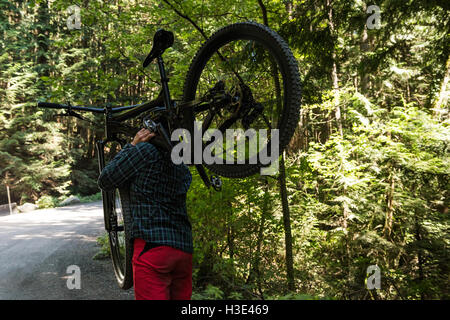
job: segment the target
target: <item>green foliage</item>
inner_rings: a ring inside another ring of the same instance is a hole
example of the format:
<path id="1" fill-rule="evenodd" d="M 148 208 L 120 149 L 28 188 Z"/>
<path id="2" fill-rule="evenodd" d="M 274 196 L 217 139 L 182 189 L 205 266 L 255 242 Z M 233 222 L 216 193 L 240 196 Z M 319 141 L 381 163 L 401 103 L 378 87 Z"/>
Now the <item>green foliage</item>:
<path id="1" fill-rule="evenodd" d="M 95 260 L 101 260 L 110 258 L 110 254 L 111 254 L 109 242 L 108 233 L 105 232 L 103 235 L 98 237 L 97 239 L 97 243 L 100 247 L 99 251 L 93 256 L 94 261 Z"/>
<path id="2" fill-rule="evenodd" d="M 287 293 L 289 294 L 278 296 L 272 296 L 267 298 L 267 300 L 331 300 L 329 299 L 325 299 L 318 297 L 305 294 L 301 294 Z"/>
<path id="3" fill-rule="evenodd" d="M 57 206 L 58 202 L 58 200 L 54 197 L 48 195 L 44 195 L 36 201 L 36 204 L 40 209 L 45 208 L 52 208 Z"/>
<path id="4" fill-rule="evenodd" d="M 81 203 L 87 203 L 91 202 L 98 201 L 102 200 L 102 197 L 101 192 L 97 192 L 97 193 L 92 195 L 86 196 L 77 195 L 77 196 L 80 200 Z"/>
<path id="5" fill-rule="evenodd" d="M 278 177 L 255 176 L 239 180 L 225 179 L 222 193 L 206 190 L 195 171 L 187 202 L 194 235 L 194 299 L 347 299 L 448 299 L 449 247 L 448 191 L 450 166 L 448 105 L 449 61 L 449 18 L 447 1 L 379 1 L 382 28 L 367 29 L 367 1 L 174 1 L 112 2 L 100 1 L 79 3 L 82 16 L 82 30 L 67 30 L 67 1 L 0 1 L 0 173 L 3 184 L 8 182 L 15 202 L 36 201 L 40 207 L 54 206 L 69 194 L 76 194 L 83 201 L 100 200 L 96 182 L 98 171 L 95 155 L 95 142 L 104 136 L 101 116 L 85 115 L 91 122 L 56 116 L 52 110 L 36 110 L 35 101 L 39 99 L 57 102 L 69 101 L 76 105 L 119 105 L 143 102 L 159 94 L 159 75 L 155 64 L 143 70 L 141 64 L 150 48 L 153 33 L 161 27 L 175 32 L 175 44 L 165 54 L 172 94 L 180 100 L 185 76 L 191 60 L 205 38 L 222 26 L 244 20 L 265 21 L 288 41 L 298 61 L 303 86 L 301 123 L 286 152 L 286 176 L 293 244 L 295 291 L 287 290 L 285 235 Z M 369 292 L 365 286 L 367 266 L 379 265 L 382 272 L 382 289 Z M 109 256 L 108 237 L 99 238 L 101 257 Z M 0 198 L 6 203 L 6 188 L 0 188 Z"/>
<path id="6" fill-rule="evenodd" d="M 309 216 L 309 227 L 318 228 L 315 232 L 309 231 L 310 237 L 304 240 L 307 244 L 313 242 L 320 250 L 314 250 L 314 257 L 307 255 L 307 259 L 321 259 L 325 255 L 338 263 L 327 263 L 327 274 L 323 274 L 327 283 L 335 283 L 336 293 L 327 289 L 323 292 L 334 295 L 342 294 L 342 287 L 357 287 L 368 265 L 373 264 L 384 266 L 384 275 L 394 281 L 417 282 L 413 267 L 418 254 L 427 255 L 430 260 L 435 262 L 427 267 L 428 272 L 435 273 L 434 280 L 428 279 L 427 287 L 439 288 L 446 275 L 445 254 L 449 238 L 445 231 L 449 222 L 437 209 L 436 204 L 445 202 L 449 168 L 448 153 L 448 126 L 440 124 L 428 114 L 414 107 L 404 108 L 393 108 L 389 115 L 371 104 L 372 116 L 362 121 L 355 118 L 352 130 L 347 131 L 344 140 L 338 135 L 332 135 L 325 144 L 311 144 L 311 149 L 293 164 L 292 187 L 300 180 L 303 185 L 293 191 L 294 202 L 299 203 L 301 207 L 300 211 Z M 404 297 L 417 298 L 415 291 L 425 288 L 403 287 L 399 295 Z M 388 198 L 396 199 L 392 217 L 385 216 L 390 206 Z M 311 274 L 309 263 L 305 261 L 304 273 Z M 361 117 L 352 107 L 348 111 Z M 362 295 L 366 294 L 365 290 L 360 290 Z M 352 100 L 358 97 L 348 96 Z"/>
<path id="7" fill-rule="evenodd" d="M 216 300 L 223 299 L 224 297 L 223 291 L 219 288 L 212 285 L 208 285 L 206 289 L 200 293 L 193 293 L 192 295 L 192 299 L 195 300 Z"/>

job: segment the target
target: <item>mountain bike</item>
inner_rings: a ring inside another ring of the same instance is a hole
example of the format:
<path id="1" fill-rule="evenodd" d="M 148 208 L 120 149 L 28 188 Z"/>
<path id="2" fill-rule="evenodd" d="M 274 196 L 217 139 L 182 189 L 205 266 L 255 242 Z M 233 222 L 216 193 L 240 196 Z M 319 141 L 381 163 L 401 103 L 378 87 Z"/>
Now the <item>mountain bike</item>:
<path id="1" fill-rule="evenodd" d="M 102 107 L 76 106 L 45 102 L 38 102 L 38 107 L 64 109 L 67 115 L 85 119 L 77 112 L 88 112 L 104 114 L 105 130 L 105 139 L 96 142 L 99 172 L 106 166 L 105 149 L 111 150 L 110 142 L 122 146 L 143 126 L 158 134 L 150 142 L 163 152 L 171 151 L 175 147 L 171 137 L 176 128 L 184 128 L 191 134 L 196 129 L 193 125 L 200 125 L 202 132 L 213 130 L 224 134 L 229 129 L 247 131 L 252 128 L 258 136 L 261 129 L 270 131 L 264 138 L 260 137 L 256 152 L 256 158 L 270 147 L 272 140 L 271 130 L 277 129 L 278 133 L 279 155 L 286 147 L 293 135 L 299 119 L 301 92 L 298 65 L 288 45 L 277 33 L 266 26 L 253 22 L 243 22 L 226 26 L 218 30 L 201 45 L 191 63 L 185 79 L 182 98 L 179 102 L 171 98 L 166 71 L 162 55 L 174 42 L 174 33 L 161 29 L 155 33 L 151 50 L 143 64 L 144 68 L 156 59 L 160 74 L 161 92 L 155 100 L 135 105 L 115 107 L 108 105 Z M 133 284 L 131 260 L 133 249 L 130 237 L 131 215 L 128 188 L 124 187 L 110 192 L 102 191 L 105 228 L 108 234 L 112 260 L 117 281 L 120 288 L 129 289 Z M 206 187 L 220 190 L 222 183 L 220 177 L 241 178 L 256 174 L 264 165 L 260 161 L 252 162 L 248 138 L 245 134 L 238 134 L 225 141 L 216 141 L 220 148 L 214 149 L 214 156 L 228 161 L 209 163 L 194 163 L 196 168 Z M 241 142 L 244 147 L 240 155 L 229 151 L 228 144 L 232 139 L 233 144 Z M 125 123 L 131 119 L 137 120 L 138 126 Z M 201 151 L 208 147 L 202 139 Z M 180 136 L 175 141 L 181 141 L 187 137 Z M 210 177 L 205 168 L 213 173 Z"/>

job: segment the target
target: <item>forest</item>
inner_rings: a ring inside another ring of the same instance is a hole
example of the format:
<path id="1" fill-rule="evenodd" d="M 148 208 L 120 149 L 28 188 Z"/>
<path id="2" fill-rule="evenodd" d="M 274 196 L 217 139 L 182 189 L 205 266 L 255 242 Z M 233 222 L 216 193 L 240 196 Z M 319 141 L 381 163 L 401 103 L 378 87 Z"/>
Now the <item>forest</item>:
<path id="1" fill-rule="evenodd" d="M 206 189 L 195 169 L 187 201 L 194 238 L 194 299 L 369 299 L 373 300 L 450 299 L 449 223 L 450 123 L 448 99 L 450 91 L 450 59 L 449 54 L 450 2 L 443 0 L 242 0 L 162 0 L 52 0 L 0 1 L 0 204 L 8 203 L 6 185 L 11 190 L 11 200 L 19 204 L 31 202 L 43 207 L 53 206 L 70 195 L 91 196 L 99 193 L 95 143 L 105 134 L 102 115 L 86 114 L 87 122 L 73 117 L 57 117 L 55 110 L 37 109 L 36 101 L 45 101 L 78 105 L 130 105 L 156 98 L 160 89 L 158 69 L 154 64 L 143 70 L 142 63 L 150 49 L 153 35 L 161 27 L 175 34 L 175 43 L 164 55 L 172 94 L 180 99 L 187 70 L 200 45 L 218 29 L 232 23 L 251 20 L 268 26 L 284 38 L 298 63 L 302 90 L 300 118 L 294 135 L 280 159 L 280 170 L 276 176 L 255 175 L 241 179 L 223 178 L 222 192 Z M 367 287 L 368 266 L 378 266 L 381 276 L 381 288 L 372 290 Z M 80 20 L 70 20 L 75 13 Z"/>

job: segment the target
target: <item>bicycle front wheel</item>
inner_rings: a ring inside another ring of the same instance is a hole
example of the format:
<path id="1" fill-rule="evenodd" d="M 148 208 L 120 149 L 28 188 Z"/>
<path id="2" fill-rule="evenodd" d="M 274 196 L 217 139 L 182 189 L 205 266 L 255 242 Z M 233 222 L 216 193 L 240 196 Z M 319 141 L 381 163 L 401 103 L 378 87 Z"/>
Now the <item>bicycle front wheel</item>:
<path id="1" fill-rule="evenodd" d="M 109 221 L 110 229 L 108 232 L 111 255 L 114 270 L 117 282 L 121 289 L 126 290 L 133 286 L 132 256 L 133 254 L 133 244 L 130 238 L 131 232 L 131 215 L 129 203 L 129 193 L 128 189 L 116 189 L 115 191 L 110 193 L 110 204 L 108 212 L 105 217 Z"/>
<path id="2" fill-rule="evenodd" d="M 183 101 L 190 101 L 219 93 L 230 98 L 230 102 L 222 106 L 213 105 L 208 109 L 187 108 L 183 111 L 186 121 L 185 125 L 191 133 L 194 129 L 194 122 L 201 123 L 203 134 L 207 128 L 220 131 L 222 136 L 212 154 L 216 161 L 203 164 L 214 173 L 226 177 L 239 178 L 252 175 L 268 165 L 262 161 L 263 157 L 278 158 L 291 139 L 298 124 L 301 98 L 300 81 L 297 62 L 287 44 L 278 34 L 266 26 L 253 22 L 233 24 L 220 29 L 209 38 L 198 51 L 191 64 L 184 84 Z M 277 154 L 270 153 L 278 148 Z M 226 135 L 229 128 L 232 135 Z M 253 134 L 253 141 L 249 138 Z"/>

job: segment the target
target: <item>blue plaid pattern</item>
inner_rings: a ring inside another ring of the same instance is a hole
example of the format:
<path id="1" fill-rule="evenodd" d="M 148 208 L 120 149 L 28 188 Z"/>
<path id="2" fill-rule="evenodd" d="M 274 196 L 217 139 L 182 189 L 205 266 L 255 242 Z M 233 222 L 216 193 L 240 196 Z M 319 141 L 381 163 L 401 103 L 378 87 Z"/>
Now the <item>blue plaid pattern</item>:
<path id="1" fill-rule="evenodd" d="M 162 154 L 152 143 L 142 142 L 135 146 L 128 144 L 107 164 L 99 176 L 98 183 L 99 187 L 107 192 L 128 184 L 130 189 L 130 203 L 132 215 L 132 238 L 141 238 L 149 243 L 170 246 L 189 253 L 193 252 L 192 228 L 187 214 L 186 203 L 186 194 L 193 178 L 187 166 L 183 164 L 177 165 L 173 164 L 169 154 Z"/>

